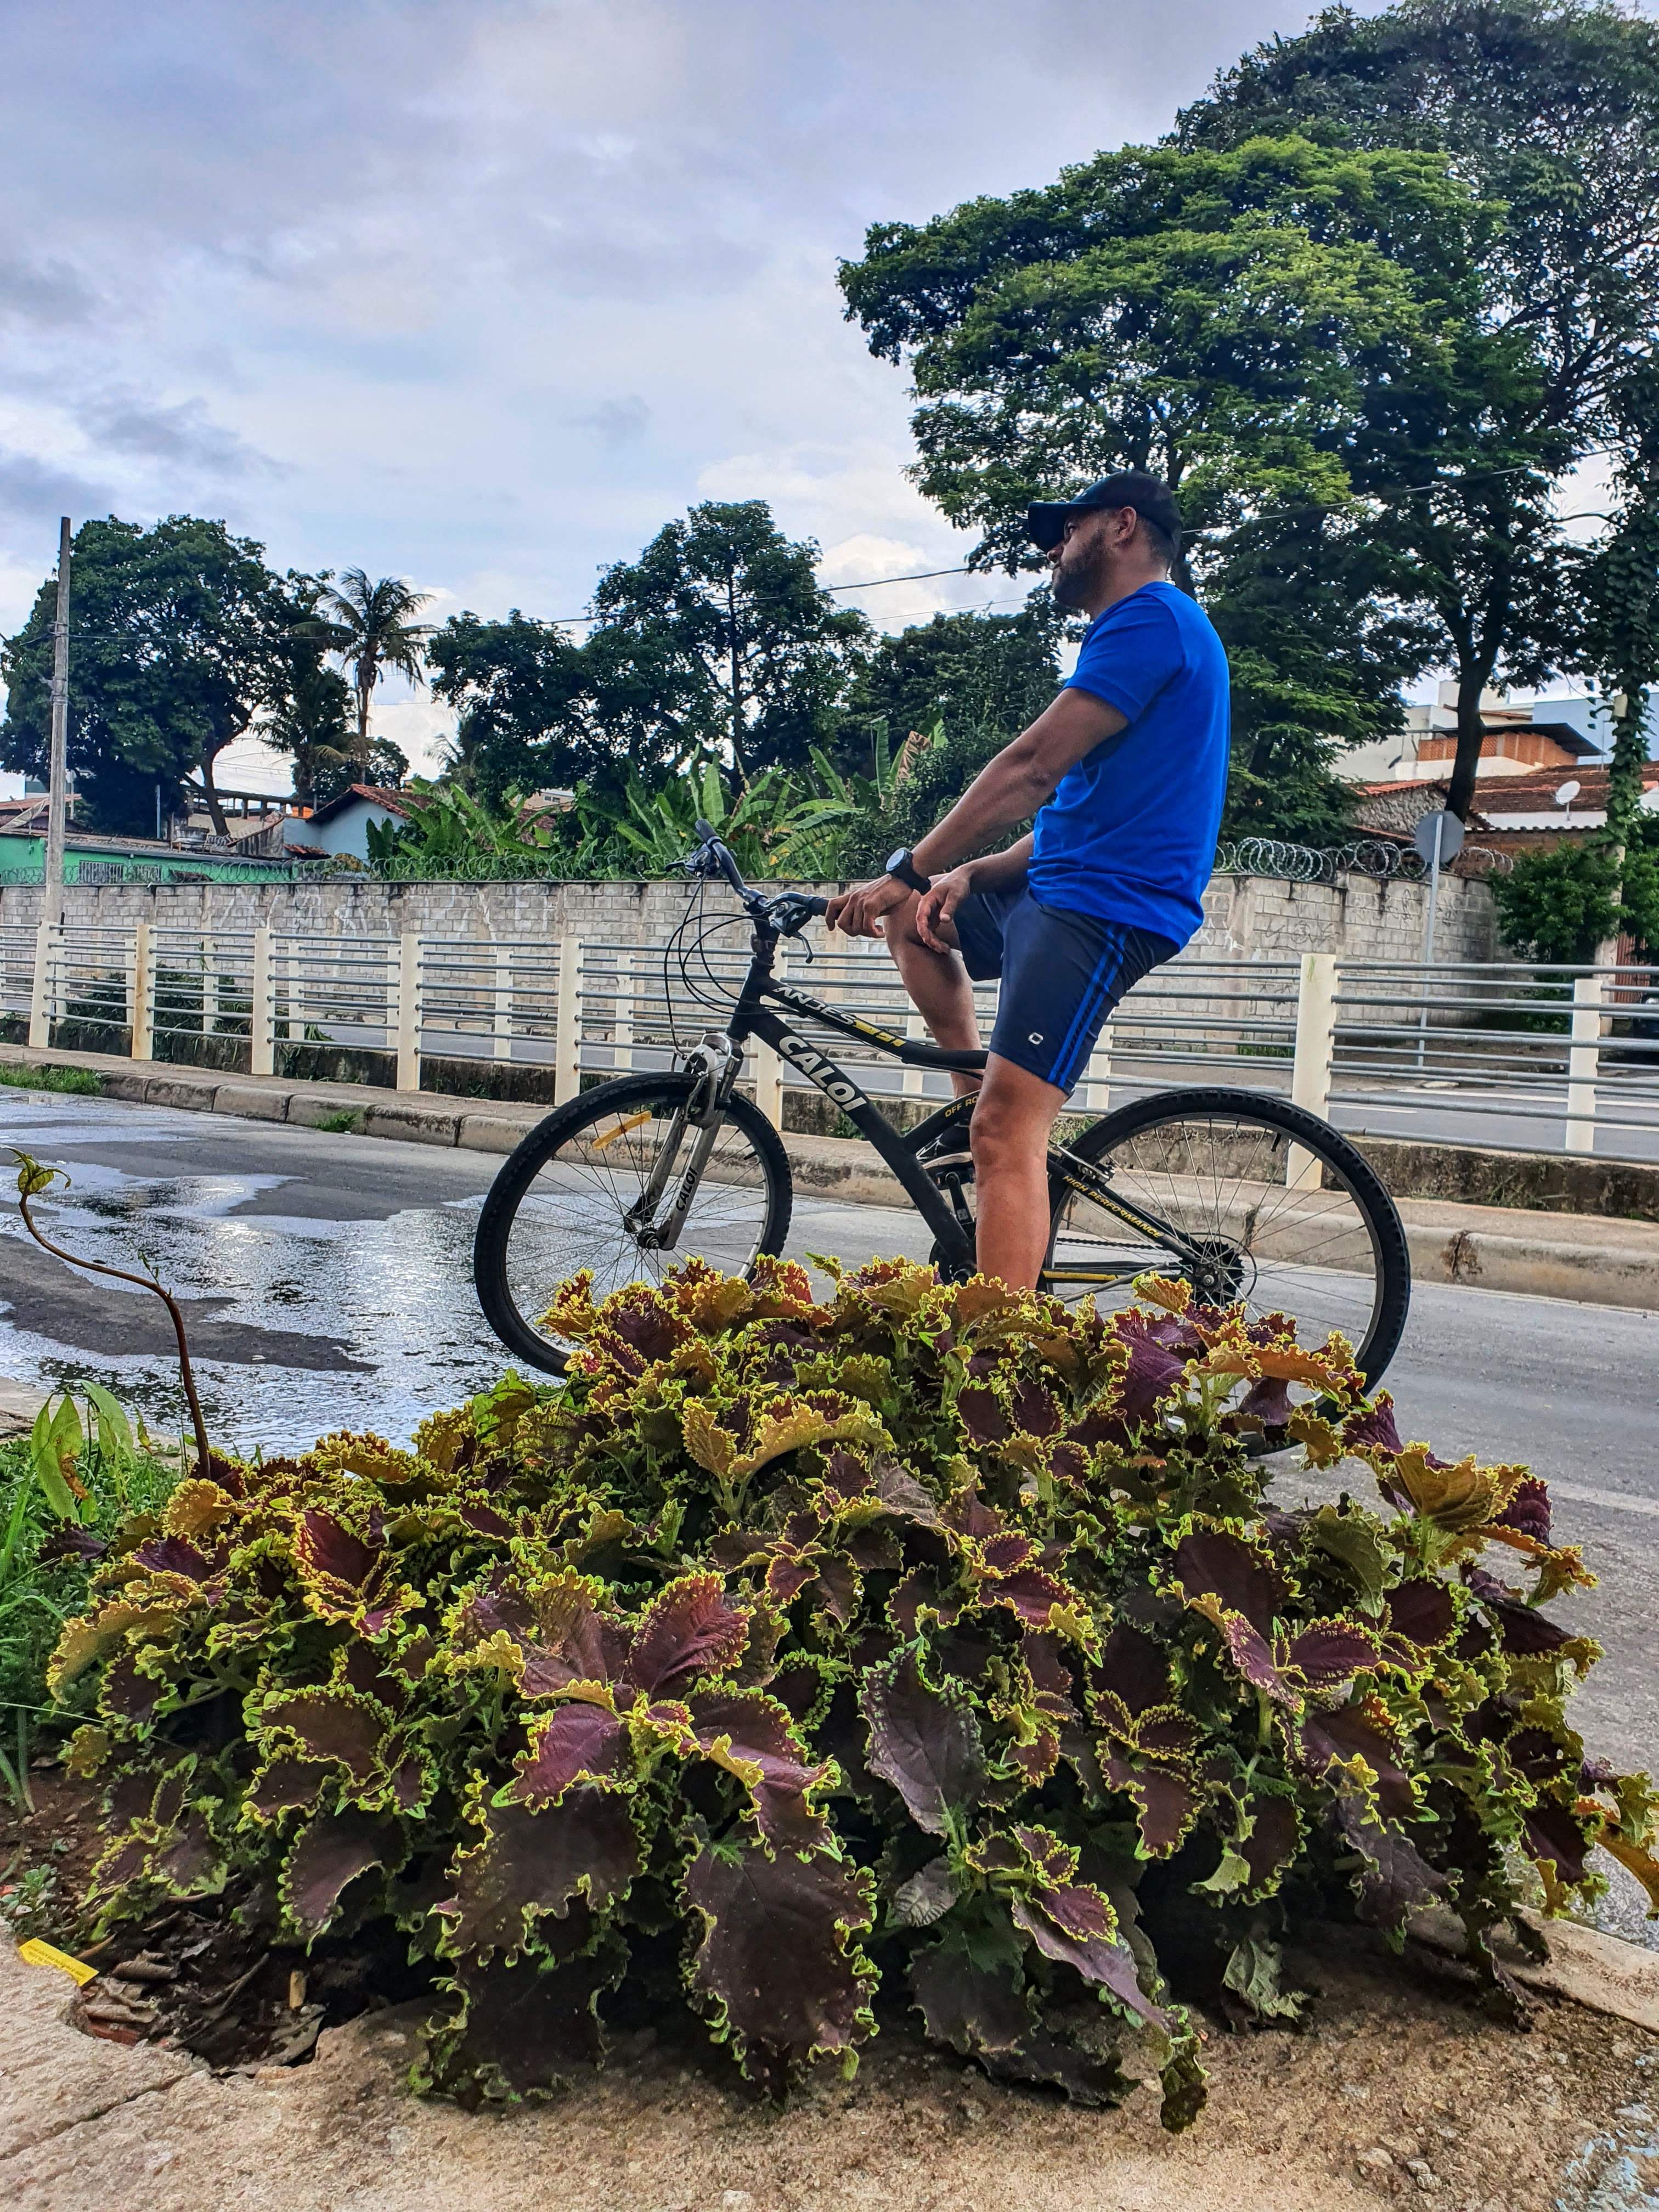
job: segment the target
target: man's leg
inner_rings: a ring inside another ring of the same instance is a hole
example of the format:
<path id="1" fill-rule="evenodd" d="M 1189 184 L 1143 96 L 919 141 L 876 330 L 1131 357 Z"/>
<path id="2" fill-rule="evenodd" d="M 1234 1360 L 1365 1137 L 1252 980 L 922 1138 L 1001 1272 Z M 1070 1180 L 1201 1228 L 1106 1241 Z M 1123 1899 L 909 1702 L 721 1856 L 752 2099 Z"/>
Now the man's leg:
<path id="1" fill-rule="evenodd" d="M 960 1051 L 978 1049 L 980 1038 L 971 983 L 958 952 L 939 953 L 924 944 L 915 932 L 915 919 L 919 900 L 914 893 L 884 918 L 885 941 L 910 998 L 941 1049 Z M 978 1075 L 952 1074 L 953 1087 L 958 1097 L 978 1088 Z M 944 923 L 940 933 L 955 936 L 950 923 Z"/>
<path id="2" fill-rule="evenodd" d="M 1046 1163 L 1048 1139 L 1066 1093 L 993 1052 L 969 1131 L 976 1188 L 977 1266 L 981 1273 L 999 1278 L 1011 1289 L 1036 1289 L 1048 1244 L 1050 1211 Z"/>

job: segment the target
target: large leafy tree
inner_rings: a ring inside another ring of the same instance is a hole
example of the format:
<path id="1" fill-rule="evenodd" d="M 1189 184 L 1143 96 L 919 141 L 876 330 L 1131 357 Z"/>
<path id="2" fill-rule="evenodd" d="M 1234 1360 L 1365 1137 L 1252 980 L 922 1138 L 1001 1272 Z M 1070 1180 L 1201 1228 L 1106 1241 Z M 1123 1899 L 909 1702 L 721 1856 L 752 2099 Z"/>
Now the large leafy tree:
<path id="1" fill-rule="evenodd" d="M 1644 406 L 1632 402 L 1659 344 L 1659 24 L 1601 0 L 1403 0 L 1381 15 L 1328 7 L 1305 35 L 1257 47 L 1180 118 L 1176 143 L 1188 150 L 1243 149 L 1261 137 L 1301 132 L 1334 148 L 1437 149 L 1491 219 L 1478 263 L 1480 298 L 1443 375 L 1402 394 L 1375 396 L 1364 441 L 1347 459 L 1354 487 L 1371 496 L 1372 533 L 1398 555 L 1412 598 L 1436 625 L 1436 657 L 1460 679 L 1459 744 L 1449 803 L 1467 812 L 1480 749 L 1480 691 L 1493 680 L 1529 681 L 1571 659 L 1579 617 L 1569 586 L 1604 583 L 1632 558 L 1635 520 L 1627 502 L 1608 561 L 1586 576 L 1562 545 L 1553 493 L 1565 475 L 1600 447 L 1628 456 Z"/>
<path id="2" fill-rule="evenodd" d="M 347 568 L 337 580 L 325 576 L 315 604 L 314 632 L 349 672 L 357 714 L 353 746 L 355 762 L 366 775 L 370 767 L 369 715 L 374 691 L 387 671 L 402 674 L 416 686 L 423 680 L 425 648 L 432 627 L 413 619 L 432 596 L 416 590 L 407 580 L 390 576 L 371 580 L 362 568 Z"/>
<path id="3" fill-rule="evenodd" d="M 1026 503 L 1127 465 L 1152 469 L 1177 490 L 1193 535 L 1181 580 L 1202 597 L 1233 658 L 1237 770 L 1231 812 L 1236 824 L 1312 831 L 1340 823 L 1344 796 L 1328 768 L 1338 743 L 1375 734 L 1398 712 L 1398 684 L 1423 663 L 1425 637 L 1404 610 L 1399 556 L 1361 526 L 1351 468 L 1353 450 L 1370 436 L 1376 394 L 1434 386 L 1452 378 L 1476 307 L 1476 264 L 1492 218 L 1431 153 L 1348 151 L 1291 138 L 1212 151 L 1128 148 L 1065 173 L 1053 186 L 973 203 L 924 226 L 878 225 L 841 280 L 876 354 L 909 363 L 915 378 L 919 483 L 955 521 L 981 531 L 973 565 L 1035 566 L 1022 526 Z"/>
<path id="4" fill-rule="evenodd" d="M 512 610 L 505 621 L 486 621 L 469 610 L 436 629 L 427 652 L 434 696 L 459 709 L 457 735 L 449 771 L 453 781 L 491 806 L 500 806 L 507 790 L 571 785 L 611 763 L 612 752 L 593 718 L 588 660 L 566 630 Z"/>
<path id="5" fill-rule="evenodd" d="M 153 827 L 158 786 L 169 812 L 179 806 L 181 780 L 193 770 L 201 775 L 216 830 L 227 830 L 214 781 L 214 761 L 282 691 L 289 590 L 265 566 L 263 546 L 230 533 L 222 522 L 179 514 L 147 529 L 112 518 L 83 523 L 73 539 L 69 762 L 88 827 L 113 833 L 144 834 Z M 0 727 L 0 760 L 7 769 L 44 776 L 48 764 L 55 582 L 43 582 L 25 626 L 0 649 L 0 668 L 9 686 L 6 719 Z"/>
<path id="6" fill-rule="evenodd" d="M 853 726 L 881 724 L 891 749 L 898 750 L 910 732 L 927 732 L 936 722 L 988 727 L 1009 739 L 1029 724 L 1052 700 L 1060 681 L 1057 650 L 1064 626 L 1045 593 L 1036 593 L 1026 609 L 1016 614 L 939 613 L 927 622 L 879 638 L 857 677 L 848 705 Z M 858 734 L 842 738 L 842 750 L 852 750 L 860 744 Z"/>
<path id="7" fill-rule="evenodd" d="M 635 561 L 605 569 L 592 602 L 598 622 L 586 649 L 596 711 L 617 747 L 637 765 L 682 766 L 713 752 L 728 760 L 742 780 L 769 766 L 804 767 L 815 746 L 830 738 L 871 634 L 863 615 L 838 605 L 817 582 L 817 545 L 784 538 L 764 501 L 702 503 L 662 529 Z"/>

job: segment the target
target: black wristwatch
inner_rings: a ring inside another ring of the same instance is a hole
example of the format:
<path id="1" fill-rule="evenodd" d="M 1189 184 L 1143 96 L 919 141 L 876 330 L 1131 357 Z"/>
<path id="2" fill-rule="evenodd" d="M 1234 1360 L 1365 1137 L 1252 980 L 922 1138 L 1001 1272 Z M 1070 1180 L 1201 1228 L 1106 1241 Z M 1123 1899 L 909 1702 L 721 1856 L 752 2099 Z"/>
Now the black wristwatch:
<path id="1" fill-rule="evenodd" d="M 918 870 L 914 864 L 910 848 L 901 848 L 890 856 L 885 864 L 885 872 L 894 877 L 919 894 L 926 895 L 932 889 L 932 880 Z"/>

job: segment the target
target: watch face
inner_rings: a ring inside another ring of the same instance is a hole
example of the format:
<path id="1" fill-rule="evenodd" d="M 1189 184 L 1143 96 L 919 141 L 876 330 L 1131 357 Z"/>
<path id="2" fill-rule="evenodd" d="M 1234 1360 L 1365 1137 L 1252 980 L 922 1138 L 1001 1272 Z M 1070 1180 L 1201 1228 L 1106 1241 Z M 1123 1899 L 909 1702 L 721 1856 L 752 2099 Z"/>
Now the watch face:
<path id="1" fill-rule="evenodd" d="M 885 865 L 887 872 L 894 872 L 902 866 L 909 858 L 908 848 L 898 848 L 890 857 Z"/>

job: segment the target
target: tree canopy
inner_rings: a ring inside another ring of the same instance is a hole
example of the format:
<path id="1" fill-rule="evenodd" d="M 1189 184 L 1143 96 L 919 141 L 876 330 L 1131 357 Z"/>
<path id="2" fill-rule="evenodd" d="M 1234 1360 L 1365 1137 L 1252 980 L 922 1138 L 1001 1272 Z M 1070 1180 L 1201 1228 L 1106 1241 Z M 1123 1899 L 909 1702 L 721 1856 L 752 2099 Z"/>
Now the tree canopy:
<path id="1" fill-rule="evenodd" d="M 112 518 L 82 523 L 72 543 L 69 766 L 82 799 L 82 819 L 88 827 L 119 834 L 153 831 L 158 785 L 168 813 L 181 806 L 180 780 L 192 770 L 201 774 L 216 829 L 226 828 L 214 785 L 213 762 L 283 692 L 289 668 L 286 635 L 298 579 L 279 580 L 266 568 L 262 545 L 229 532 L 222 522 L 177 514 L 147 529 Z M 8 683 L 8 708 L 0 732 L 0 765 L 43 778 L 48 767 L 55 581 L 43 582 L 24 628 L 0 648 L 0 669 Z"/>
<path id="2" fill-rule="evenodd" d="M 702 504 L 660 530 L 636 560 L 605 568 L 593 598 L 595 622 L 585 643 L 577 644 L 566 629 L 512 612 L 503 623 L 465 612 L 440 629 L 428 648 L 435 695 L 459 708 L 456 766 L 462 779 L 494 800 L 509 788 L 567 784 L 629 769 L 647 777 L 679 774 L 711 758 L 728 763 L 746 780 L 772 767 L 805 768 L 815 746 L 833 746 L 872 633 L 861 614 L 842 607 L 816 582 L 817 544 L 786 539 L 763 501 Z"/>

